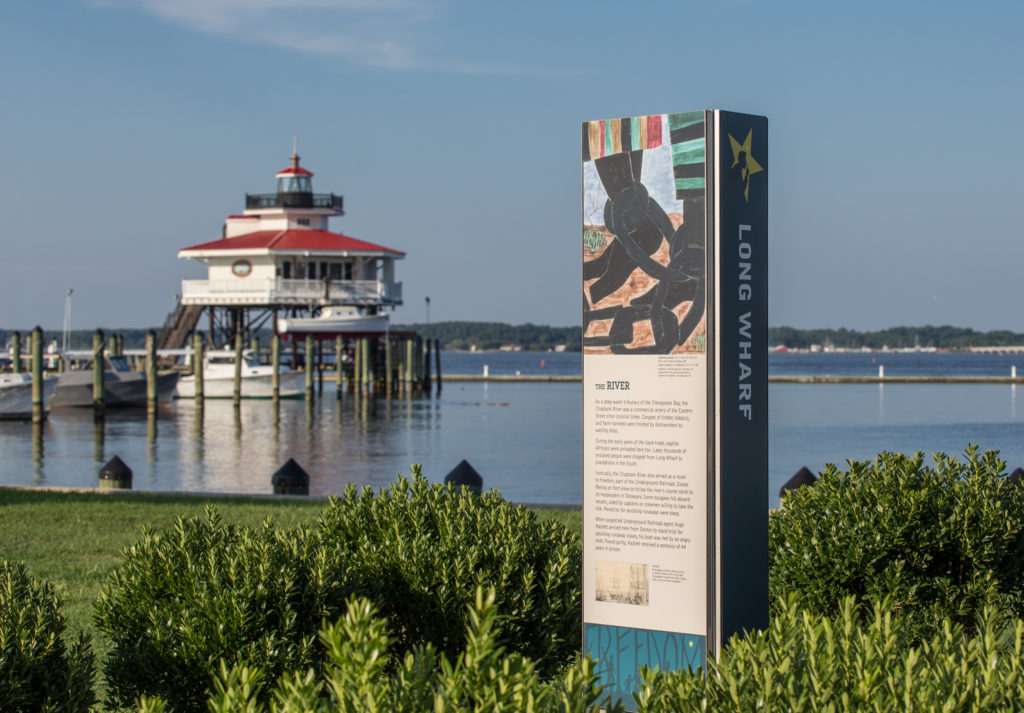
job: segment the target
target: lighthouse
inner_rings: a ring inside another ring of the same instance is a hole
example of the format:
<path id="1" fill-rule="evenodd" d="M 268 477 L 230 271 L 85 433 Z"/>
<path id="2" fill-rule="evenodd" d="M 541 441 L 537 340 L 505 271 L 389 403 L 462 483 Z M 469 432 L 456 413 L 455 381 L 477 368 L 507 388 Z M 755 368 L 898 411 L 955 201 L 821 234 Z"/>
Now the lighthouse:
<path id="1" fill-rule="evenodd" d="M 293 151 L 289 166 L 276 173 L 276 192 L 267 194 L 246 194 L 244 212 L 227 216 L 220 238 L 179 249 L 177 257 L 195 260 L 207 267 L 207 279 L 182 280 L 180 303 L 169 317 L 159 341 L 162 348 L 182 347 L 205 313 L 209 320 L 209 335 L 213 345 L 229 344 L 237 333 L 247 340 L 265 327 L 277 331 L 279 318 L 315 318 L 326 308 L 348 307 L 352 312 L 367 316 L 380 315 L 402 303 L 402 284 L 395 280 L 395 262 L 405 257 L 404 252 L 328 230 L 329 219 L 345 215 L 342 195 L 313 193 L 313 173 L 300 165 L 300 157 Z"/>

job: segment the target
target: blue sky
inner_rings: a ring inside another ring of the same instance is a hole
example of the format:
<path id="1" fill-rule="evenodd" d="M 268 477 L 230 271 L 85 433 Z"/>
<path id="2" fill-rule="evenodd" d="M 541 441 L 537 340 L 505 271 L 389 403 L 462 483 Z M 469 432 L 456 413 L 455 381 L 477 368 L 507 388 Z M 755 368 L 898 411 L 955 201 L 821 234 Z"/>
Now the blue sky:
<path id="1" fill-rule="evenodd" d="M 504 3 L 445 0 L 57 0 L 0 4 L 0 214 L 4 225 L 0 263 L 0 327 L 60 329 L 66 289 L 73 288 L 73 328 L 158 326 L 170 311 L 182 278 L 204 277 L 202 266 L 176 258 L 178 248 L 217 238 L 225 215 L 241 211 L 245 193 L 273 192 L 273 173 L 286 166 L 294 135 L 305 167 L 315 172 L 314 190 L 344 194 L 347 216 L 332 220 L 332 230 L 408 252 L 397 268 L 407 303 L 393 315 L 397 322 L 423 321 L 429 295 L 432 318 L 571 325 L 580 321 L 580 122 L 591 119 L 715 108 L 762 114 L 770 119 L 770 324 L 870 329 L 926 323 L 1024 331 L 1018 284 L 1024 251 L 1020 212 L 1024 182 L 1022 5 L 1015 3 L 851 3 L 727 1 Z"/>

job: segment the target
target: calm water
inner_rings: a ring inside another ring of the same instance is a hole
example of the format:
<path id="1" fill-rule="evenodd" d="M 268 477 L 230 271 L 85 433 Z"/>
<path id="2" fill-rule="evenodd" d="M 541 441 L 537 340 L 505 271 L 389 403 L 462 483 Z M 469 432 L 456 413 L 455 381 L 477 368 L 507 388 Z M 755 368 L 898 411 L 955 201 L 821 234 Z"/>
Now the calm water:
<path id="1" fill-rule="evenodd" d="M 136 490 L 268 493 L 273 472 L 291 456 L 311 474 L 312 494 L 339 493 L 349 482 L 381 487 L 418 462 L 429 479 L 439 481 L 463 458 L 484 475 L 486 488 L 498 488 L 513 502 L 577 504 L 581 501 L 581 387 L 579 383 L 447 383 L 441 396 L 386 400 L 336 396 L 333 385 L 325 382 L 323 398 L 312 403 L 283 401 L 276 416 L 269 401 L 244 402 L 237 415 L 229 402 L 207 402 L 201 422 L 191 401 L 178 402 L 150 423 L 143 412 L 110 411 L 104 428 L 94 426 L 89 411 L 57 410 L 42 427 L 0 421 L 0 482 L 11 484 L 94 487 L 99 468 L 116 453 L 133 469 Z M 770 384 L 769 490 L 774 504 L 779 486 L 804 464 L 818 472 L 826 463 L 869 458 L 882 450 L 960 453 L 968 443 L 1000 450 L 1011 469 L 1024 463 L 1024 391 L 1019 409 L 1016 387 L 1005 385 L 906 384 Z M 772 374 L 875 374 L 882 363 L 887 375 L 1007 375 L 1015 364 L 1024 375 L 1024 356 L 945 354 L 782 354 L 769 357 Z M 579 354 L 495 353 L 445 353 L 442 366 L 445 373 L 480 374 L 485 363 L 491 374 L 580 374 Z"/>

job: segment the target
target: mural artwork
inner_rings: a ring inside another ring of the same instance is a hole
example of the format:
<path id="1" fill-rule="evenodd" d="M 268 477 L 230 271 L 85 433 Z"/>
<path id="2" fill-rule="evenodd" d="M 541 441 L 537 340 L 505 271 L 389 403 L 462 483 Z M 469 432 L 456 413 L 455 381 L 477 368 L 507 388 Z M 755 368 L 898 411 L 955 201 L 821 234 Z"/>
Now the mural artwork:
<path id="1" fill-rule="evenodd" d="M 705 112 L 692 112 L 586 122 L 583 126 L 583 310 L 584 352 L 592 354 L 664 354 L 706 351 L 705 258 Z"/>

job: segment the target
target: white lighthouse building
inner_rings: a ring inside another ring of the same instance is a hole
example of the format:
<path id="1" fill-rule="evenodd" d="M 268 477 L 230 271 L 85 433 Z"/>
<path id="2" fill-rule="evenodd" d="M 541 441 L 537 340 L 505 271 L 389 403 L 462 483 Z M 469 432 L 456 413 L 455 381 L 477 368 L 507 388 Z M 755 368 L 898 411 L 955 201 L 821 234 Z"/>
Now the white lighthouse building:
<path id="1" fill-rule="evenodd" d="M 353 314 L 378 315 L 402 303 L 402 284 L 395 279 L 395 264 L 406 253 L 328 230 L 329 218 L 344 215 L 342 195 L 313 193 L 311 172 L 300 166 L 298 154 L 292 154 L 290 166 L 277 173 L 277 193 L 247 194 L 244 212 L 227 216 L 221 238 L 181 248 L 177 256 L 199 261 L 208 267 L 207 279 L 182 280 L 180 304 L 161 334 L 160 345 L 164 348 L 182 346 L 205 312 L 209 316 L 211 341 L 215 344 L 227 343 L 236 333 L 248 338 L 261 328 L 278 329 L 279 318 L 316 317 L 326 307 L 350 307 Z"/>

